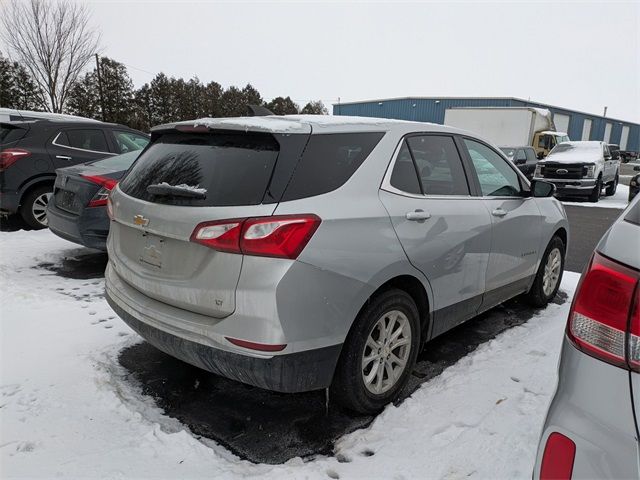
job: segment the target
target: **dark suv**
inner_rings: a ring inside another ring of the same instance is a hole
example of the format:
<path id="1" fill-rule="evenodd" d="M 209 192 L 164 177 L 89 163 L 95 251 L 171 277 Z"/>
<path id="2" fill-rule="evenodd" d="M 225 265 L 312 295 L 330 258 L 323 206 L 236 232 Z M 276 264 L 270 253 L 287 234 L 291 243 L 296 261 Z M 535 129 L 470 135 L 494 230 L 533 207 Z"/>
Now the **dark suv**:
<path id="1" fill-rule="evenodd" d="M 149 140 L 149 136 L 125 126 L 97 121 L 73 116 L 0 109 L 0 214 L 4 215 L 18 213 L 31 228 L 43 228 L 47 226 L 46 207 L 54 185 L 56 169 L 144 148 Z"/>

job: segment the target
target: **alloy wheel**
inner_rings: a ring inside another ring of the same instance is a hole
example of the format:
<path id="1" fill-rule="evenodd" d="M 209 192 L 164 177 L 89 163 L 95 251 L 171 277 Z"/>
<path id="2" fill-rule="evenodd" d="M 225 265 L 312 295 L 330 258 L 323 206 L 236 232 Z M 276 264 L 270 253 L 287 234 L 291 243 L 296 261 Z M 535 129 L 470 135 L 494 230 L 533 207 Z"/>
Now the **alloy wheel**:
<path id="1" fill-rule="evenodd" d="M 543 292 L 546 296 L 550 296 L 554 290 L 557 284 L 560 275 L 560 271 L 562 263 L 560 250 L 558 248 L 554 248 L 549 254 L 544 268 L 543 283 Z"/>
<path id="2" fill-rule="evenodd" d="M 40 195 L 34 200 L 32 207 L 32 213 L 37 222 L 44 226 L 48 226 L 47 215 L 47 206 L 52 195 L 52 193 L 48 192 Z"/>

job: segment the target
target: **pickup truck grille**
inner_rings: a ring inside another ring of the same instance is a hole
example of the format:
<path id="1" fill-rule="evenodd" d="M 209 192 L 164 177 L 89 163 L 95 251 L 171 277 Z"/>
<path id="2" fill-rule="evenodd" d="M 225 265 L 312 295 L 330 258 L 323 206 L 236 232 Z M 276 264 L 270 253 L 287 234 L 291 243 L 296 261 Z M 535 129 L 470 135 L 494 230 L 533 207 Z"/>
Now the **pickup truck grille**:
<path id="1" fill-rule="evenodd" d="M 542 175 L 544 178 L 561 179 L 579 179 L 583 178 L 585 169 L 584 165 L 550 164 L 543 164 L 542 169 Z"/>

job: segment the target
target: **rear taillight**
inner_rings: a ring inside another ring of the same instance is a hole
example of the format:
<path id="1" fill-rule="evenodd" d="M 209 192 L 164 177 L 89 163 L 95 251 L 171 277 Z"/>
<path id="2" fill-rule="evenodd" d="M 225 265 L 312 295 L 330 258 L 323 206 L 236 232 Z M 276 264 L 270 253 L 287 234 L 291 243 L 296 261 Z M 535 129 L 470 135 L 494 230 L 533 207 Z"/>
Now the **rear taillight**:
<path id="1" fill-rule="evenodd" d="M 25 158 L 31 155 L 30 151 L 18 148 L 10 148 L 4 150 L 0 152 L 0 172 L 12 165 L 17 161 L 23 158 Z"/>
<path id="2" fill-rule="evenodd" d="M 540 469 L 540 480 L 568 480 L 572 478 L 572 474 L 576 449 L 575 443 L 567 437 L 559 433 L 555 432 L 550 434 L 547 440 L 544 451 Z"/>
<path id="3" fill-rule="evenodd" d="M 568 337 L 578 349 L 594 357 L 618 367 L 639 369 L 640 365 L 640 320 L 638 308 L 638 286 L 640 279 L 640 272 L 613 261 L 595 252 L 587 271 L 580 280 L 569 315 L 567 331 Z"/>
<path id="4" fill-rule="evenodd" d="M 109 195 L 112 189 L 117 185 L 118 181 L 111 178 L 94 175 L 81 175 L 84 179 L 101 186 L 102 187 L 94 196 L 89 202 L 88 207 L 95 207 L 106 206 Z"/>
<path id="5" fill-rule="evenodd" d="M 312 213 L 303 215 L 289 215 L 240 219 L 223 220 L 212 222 L 205 222 L 198 225 L 191 236 L 191 240 L 217 250 L 248 255 L 295 259 L 302 251 L 321 223 L 321 219 Z"/>

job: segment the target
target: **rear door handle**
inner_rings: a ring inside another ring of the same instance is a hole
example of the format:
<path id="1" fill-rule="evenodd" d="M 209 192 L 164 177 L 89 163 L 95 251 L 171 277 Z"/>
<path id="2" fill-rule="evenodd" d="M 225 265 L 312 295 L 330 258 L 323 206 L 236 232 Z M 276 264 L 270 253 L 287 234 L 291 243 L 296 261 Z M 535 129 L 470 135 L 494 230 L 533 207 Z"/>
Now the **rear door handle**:
<path id="1" fill-rule="evenodd" d="M 60 155 L 56 155 L 57 160 L 58 159 L 65 160 L 72 160 L 72 157 L 68 156 Z"/>
<path id="2" fill-rule="evenodd" d="M 416 210 L 411 212 L 407 212 L 405 216 L 407 220 L 412 221 L 423 221 L 428 219 L 431 217 L 430 213 L 424 211 L 424 210 L 420 209 L 416 209 Z"/>
<path id="3" fill-rule="evenodd" d="M 492 211 L 492 215 L 498 217 L 503 217 L 507 215 L 508 213 L 508 212 L 501 208 L 497 208 Z"/>

